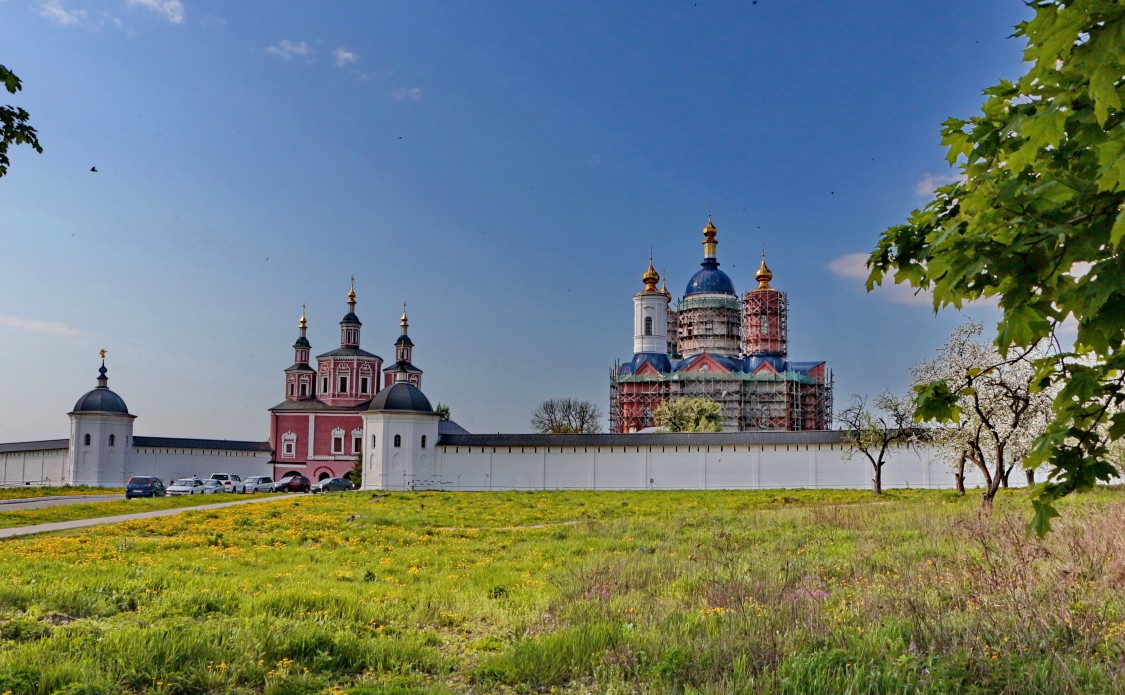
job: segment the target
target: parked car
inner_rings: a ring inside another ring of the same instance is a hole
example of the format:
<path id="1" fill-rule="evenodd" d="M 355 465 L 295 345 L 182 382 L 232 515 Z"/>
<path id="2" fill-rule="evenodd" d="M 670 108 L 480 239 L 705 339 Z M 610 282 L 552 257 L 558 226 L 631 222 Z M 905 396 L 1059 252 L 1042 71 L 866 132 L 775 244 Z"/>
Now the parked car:
<path id="1" fill-rule="evenodd" d="M 165 496 L 166 492 L 165 486 L 161 480 L 153 476 L 133 476 L 127 481 L 125 495 L 126 499 L 131 499 L 137 497 L 161 497 Z"/>
<path id="2" fill-rule="evenodd" d="M 213 494 L 226 492 L 222 481 L 211 479 L 203 480 L 203 494 Z"/>
<path id="3" fill-rule="evenodd" d="M 210 479 L 220 481 L 224 492 L 237 493 L 241 494 L 245 492 L 245 487 L 239 475 L 228 473 L 213 473 Z"/>
<path id="4" fill-rule="evenodd" d="M 340 477 L 336 477 L 323 480 L 314 485 L 312 489 L 313 492 L 343 491 L 355 489 L 352 482 L 346 478 Z"/>
<path id="5" fill-rule="evenodd" d="M 273 492 L 275 484 L 271 476 L 250 476 L 244 482 L 245 492 L 249 493 L 266 492 Z"/>
<path id="6" fill-rule="evenodd" d="M 175 481 L 173 485 L 167 487 L 166 495 L 171 496 L 177 496 L 193 494 L 205 494 L 204 482 L 197 478 L 183 478 Z"/>
<path id="7" fill-rule="evenodd" d="M 274 486 L 274 491 L 279 492 L 309 492 L 311 489 L 311 481 L 305 476 L 298 475 L 284 477 L 278 481 Z"/>

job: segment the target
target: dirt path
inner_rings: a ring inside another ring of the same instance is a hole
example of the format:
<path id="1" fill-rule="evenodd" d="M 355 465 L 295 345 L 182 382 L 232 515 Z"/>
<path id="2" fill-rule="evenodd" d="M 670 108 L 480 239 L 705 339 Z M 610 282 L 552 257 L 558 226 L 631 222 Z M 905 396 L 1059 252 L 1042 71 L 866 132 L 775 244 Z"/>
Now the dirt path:
<path id="1" fill-rule="evenodd" d="M 0 500 L 0 512 L 14 511 L 64 505 L 124 499 L 124 495 L 120 493 L 113 494 L 79 495 L 16 498 Z"/>
<path id="2" fill-rule="evenodd" d="M 56 531 L 73 529 L 143 519 L 172 515 L 194 510 L 208 510 L 217 509 L 239 505 L 270 502 L 300 498 L 304 495 L 259 497 L 222 503 L 162 510 L 113 516 L 67 521 L 0 529 L 0 539 Z"/>

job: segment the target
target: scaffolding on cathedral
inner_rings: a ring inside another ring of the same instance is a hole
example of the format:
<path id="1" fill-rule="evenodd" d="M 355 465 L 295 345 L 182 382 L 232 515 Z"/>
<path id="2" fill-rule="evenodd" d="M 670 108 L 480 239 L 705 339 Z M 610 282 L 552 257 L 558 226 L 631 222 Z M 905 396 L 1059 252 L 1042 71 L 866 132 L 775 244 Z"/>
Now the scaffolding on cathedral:
<path id="1" fill-rule="evenodd" d="M 742 347 L 745 354 L 764 353 L 783 355 L 787 353 L 788 331 L 788 299 L 786 293 L 774 290 L 767 292 L 752 291 L 747 292 L 742 303 L 741 324 L 746 327 Z M 776 326 L 769 325 L 776 321 Z"/>
<path id="2" fill-rule="evenodd" d="M 675 372 L 667 374 L 651 373 L 634 374 L 624 373 L 619 362 L 610 370 L 610 432 L 638 431 L 655 425 L 653 414 L 662 402 L 683 398 L 698 397 L 719 403 L 724 431 L 825 430 L 831 425 L 833 378 L 831 372 L 818 375 L 802 374 L 792 370 L 783 372 Z"/>

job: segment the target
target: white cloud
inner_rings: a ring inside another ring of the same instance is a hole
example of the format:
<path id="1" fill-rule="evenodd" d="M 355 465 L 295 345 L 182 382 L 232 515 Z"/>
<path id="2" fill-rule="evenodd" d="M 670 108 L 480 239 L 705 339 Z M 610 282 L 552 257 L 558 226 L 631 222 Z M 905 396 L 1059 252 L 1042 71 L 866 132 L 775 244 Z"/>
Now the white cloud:
<path id="1" fill-rule="evenodd" d="M 61 0 L 46 0 L 40 4 L 40 15 L 45 18 L 56 23 L 64 25 L 74 25 L 80 23 L 86 18 L 87 14 L 86 10 L 67 10 L 62 4 Z"/>
<path id="2" fill-rule="evenodd" d="M 25 319 L 17 317 L 5 316 L 0 315 L 0 326 L 7 326 L 22 331 L 47 334 L 59 336 L 73 336 L 81 334 L 79 330 L 63 323 L 33 319 Z"/>
<path id="3" fill-rule="evenodd" d="M 420 103 L 422 99 L 422 89 L 418 87 L 412 87 L 410 88 L 402 87 L 395 90 L 392 94 L 393 98 L 398 101 L 409 100 Z"/>
<path id="4" fill-rule="evenodd" d="M 344 67 L 350 64 L 355 63 L 358 59 L 358 55 L 354 52 L 348 50 L 344 47 L 339 47 L 334 52 L 335 62 L 337 66 Z"/>
<path id="5" fill-rule="evenodd" d="M 838 276 L 851 280 L 859 281 L 860 285 L 864 287 L 870 271 L 865 265 L 870 254 L 859 252 L 846 254 L 831 261 L 827 264 L 828 269 Z M 873 292 L 876 296 L 880 296 L 897 303 L 925 306 L 932 306 L 932 299 L 926 291 L 918 291 L 907 285 L 893 283 L 893 279 L 887 278 L 882 285 L 877 287 Z"/>
<path id="6" fill-rule="evenodd" d="M 127 0 L 127 6 L 132 7 L 141 7 L 153 11 L 168 21 L 174 24 L 179 24 L 183 22 L 185 18 L 185 9 L 181 0 Z"/>
<path id="7" fill-rule="evenodd" d="M 937 188 L 941 186 L 965 179 L 963 174 L 951 174 L 934 175 L 927 172 L 923 175 L 922 179 L 915 184 L 915 194 L 920 198 L 929 198 L 933 196 Z"/>
<path id="8" fill-rule="evenodd" d="M 279 57 L 285 60 L 291 60 L 295 57 L 306 57 L 310 56 L 312 50 L 307 42 L 303 41 L 296 42 L 285 39 L 280 41 L 277 45 L 268 47 L 265 52 Z"/>

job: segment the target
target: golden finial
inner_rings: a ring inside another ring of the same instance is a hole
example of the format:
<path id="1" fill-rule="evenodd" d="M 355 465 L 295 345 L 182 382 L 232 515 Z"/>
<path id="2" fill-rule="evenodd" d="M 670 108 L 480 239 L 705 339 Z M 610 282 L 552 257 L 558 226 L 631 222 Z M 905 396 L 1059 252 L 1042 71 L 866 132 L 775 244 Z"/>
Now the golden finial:
<path id="1" fill-rule="evenodd" d="M 106 349 L 102 349 L 99 351 L 102 359 L 104 360 L 106 356 L 108 351 Z"/>
<path id="2" fill-rule="evenodd" d="M 708 237 L 714 237 L 717 232 L 717 228 L 713 224 L 712 217 L 709 213 L 707 224 L 703 230 L 704 235 Z"/>
<path id="3" fill-rule="evenodd" d="M 650 261 L 647 269 L 641 278 L 645 285 L 645 292 L 657 292 L 656 283 L 660 281 L 660 276 L 656 272 L 653 266 L 651 254 L 650 257 Z"/>
<path id="4" fill-rule="evenodd" d="M 759 282 L 758 290 L 770 289 L 769 281 L 773 278 L 773 273 L 768 267 L 765 260 L 765 256 L 763 253 L 761 263 L 759 268 L 756 272 L 755 277 Z"/>
<path id="5" fill-rule="evenodd" d="M 712 221 L 711 215 L 709 213 L 707 225 L 703 229 L 704 240 L 703 241 L 705 258 L 714 258 L 716 254 L 717 239 L 716 241 L 717 230 Z"/>
<path id="6" fill-rule="evenodd" d="M 404 302 L 403 307 L 403 313 L 400 322 L 400 326 L 405 330 L 408 326 L 408 319 L 406 305 Z"/>
<path id="7" fill-rule="evenodd" d="M 301 315 L 299 321 L 299 329 L 307 329 L 306 309 L 306 305 L 303 303 Z"/>
<path id="8" fill-rule="evenodd" d="M 355 278 L 353 273 L 350 278 L 350 289 L 348 295 L 349 303 L 355 303 L 356 292 L 354 288 Z"/>
<path id="9" fill-rule="evenodd" d="M 668 290 L 666 284 L 666 276 L 662 284 L 660 292 L 665 295 L 670 301 L 671 298 L 671 294 Z M 666 268 L 665 271 L 666 273 Z"/>

